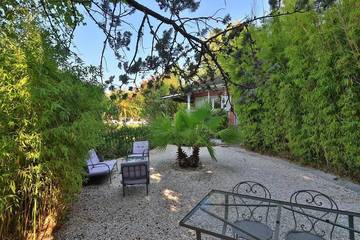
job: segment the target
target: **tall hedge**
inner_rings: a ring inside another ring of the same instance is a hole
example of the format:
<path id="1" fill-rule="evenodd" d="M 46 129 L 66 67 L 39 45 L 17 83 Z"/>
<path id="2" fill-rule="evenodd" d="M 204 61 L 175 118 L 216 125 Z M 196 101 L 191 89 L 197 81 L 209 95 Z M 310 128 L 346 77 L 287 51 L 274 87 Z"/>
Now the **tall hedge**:
<path id="1" fill-rule="evenodd" d="M 243 90 L 233 87 L 232 91 L 234 95 L 236 111 L 238 115 L 243 144 L 253 149 L 278 153 L 286 152 L 292 156 L 305 162 L 330 168 L 347 174 L 360 179 L 360 33 L 360 1 L 354 0 L 342 0 L 325 9 L 318 9 L 304 13 L 269 20 L 261 25 L 251 27 L 250 32 L 258 50 L 255 57 L 247 39 L 249 34 L 245 34 L 233 42 L 239 49 L 229 55 L 224 54 L 221 59 L 230 73 L 232 80 L 244 83 L 252 82 L 256 83 L 256 88 L 252 90 Z M 282 8 L 292 10 L 295 1 L 287 0 Z"/>
<path id="2" fill-rule="evenodd" d="M 133 126 L 113 126 L 109 125 L 103 135 L 103 143 L 96 148 L 97 152 L 105 159 L 110 159 L 122 157 L 126 156 L 132 148 L 132 144 L 134 141 L 149 140 L 150 130 L 147 125 Z"/>
<path id="3" fill-rule="evenodd" d="M 35 23 L 29 23 L 13 28 L 9 27 L 1 30 L 0 45 L 0 239 L 39 239 L 42 235 L 50 233 L 66 205 L 80 189 L 83 179 L 86 154 L 89 149 L 101 143 L 102 139 L 100 134 L 104 127 L 102 116 L 107 104 L 102 88 L 79 80 L 73 72 L 67 70 L 66 55 L 59 54 L 59 49 L 51 46 L 46 35 L 37 28 Z"/>

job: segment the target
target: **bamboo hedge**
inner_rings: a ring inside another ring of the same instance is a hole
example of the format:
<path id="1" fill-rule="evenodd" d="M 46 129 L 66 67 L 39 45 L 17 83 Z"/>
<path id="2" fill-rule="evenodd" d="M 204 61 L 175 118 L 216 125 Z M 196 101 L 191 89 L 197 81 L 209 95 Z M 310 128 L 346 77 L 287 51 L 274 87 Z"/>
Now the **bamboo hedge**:
<path id="1" fill-rule="evenodd" d="M 292 158 L 317 166 L 324 167 L 360 179 L 360 24 L 360 1 L 354 0 L 343 0 L 325 9 L 317 9 L 304 13 L 269 20 L 258 26 L 250 26 L 251 39 L 255 40 L 256 48 L 251 48 L 249 44 L 249 33 L 243 35 L 233 42 L 238 48 L 236 52 L 221 55 L 222 61 L 230 73 L 230 77 L 235 81 L 245 83 L 254 82 L 257 87 L 252 90 L 243 90 L 233 87 L 232 92 L 239 123 L 243 144 L 251 149 L 276 153 L 285 153 Z M 284 4 L 283 8 L 291 10 L 295 1 L 287 0 Z"/>
<path id="2" fill-rule="evenodd" d="M 75 73 L 67 69 L 64 56 L 58 48 L 51 44 L 47 35 L 39 30 L 34 23 L 28 22 L 14 28 L 9 27 L 1 30 L 0 45 L 0 239 L 39 239 L 50 234 L 61 216 L 67 204 L 74 199 L 75 195 L 81 188 L 85 172 L 84 168 L 87 151 L 101 143 L 103 139 L 101 135 L 104 129 L 103 114 L 107 107 L 107 101 L 102 89 L 92 84 L 79 80 Z"/>

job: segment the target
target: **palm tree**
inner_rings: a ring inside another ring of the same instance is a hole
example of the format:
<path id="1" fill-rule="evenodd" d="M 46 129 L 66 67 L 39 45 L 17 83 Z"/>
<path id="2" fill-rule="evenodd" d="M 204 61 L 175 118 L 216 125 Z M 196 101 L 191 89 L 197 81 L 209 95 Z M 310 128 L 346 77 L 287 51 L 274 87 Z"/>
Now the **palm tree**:
<path id="1" fill-rule="evenodd" d="M 173 144 L 177 146 L 177 159 L 180 167 L 197 167 L 199 164 L 199 155 L 200 147 L 206 147 L 212 159 L 216 160 L 215 152 L 212 144 L 210 140 L 212 137 L 219 136 L 225 141 L 230 142 L 237 141 L 236 129 L 228 129 L 221 131 L 218 130 L 223 124 L 223 117 L 218 115 L 214 115 L 210 107 L 206 105 L 191 112 L 189 112 L 183 109 L 177 112 L 173 120 L 166 116 L 158 117 L 151 125 L 151 140 L 154 145 L 164 150 L 168 144 Z M 192 154 L 188 157 L 181 147 L 186 146 L 192 148 Z"/>

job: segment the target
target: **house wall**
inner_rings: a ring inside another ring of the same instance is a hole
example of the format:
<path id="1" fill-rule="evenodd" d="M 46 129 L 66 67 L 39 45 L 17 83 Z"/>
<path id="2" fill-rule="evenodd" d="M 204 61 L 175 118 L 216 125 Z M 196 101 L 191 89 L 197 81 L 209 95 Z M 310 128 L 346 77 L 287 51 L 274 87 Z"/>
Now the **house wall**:
<path id="1" fill-rule="evenodd" d="M 204 96 L 200 96 L 202 97 L 195 97 L 194 100 L 194 104 L 195 108 L 201 107 L 203 104 L 208 103 L 208 99 L 207 95 L 206 97 Z"/>

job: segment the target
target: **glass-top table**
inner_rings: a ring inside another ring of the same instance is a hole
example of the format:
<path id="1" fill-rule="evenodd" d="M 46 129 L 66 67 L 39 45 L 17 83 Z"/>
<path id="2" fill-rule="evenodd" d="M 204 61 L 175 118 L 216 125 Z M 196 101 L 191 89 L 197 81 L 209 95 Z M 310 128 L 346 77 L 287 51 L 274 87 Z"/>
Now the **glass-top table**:
<path id="1" fill-rule="evenodd" d="M 316 202 L 315 206 L 263 198 L 217 190 L 212 190 L 179 222 L 180 226 L 188 228 L 195 231 L 197 240 L 201 239 L 206 235 L 206 239 L 242 239 L 257 240 L 272 239 L 276 240 L 281 239 L 290 239 L 289 234 L 295 231 L 300 232 L 304 232 L 305 236 L 313 236 L 310 238 L 298 238 L 301 239 L 329 239 L 333 240 L 348 239 L 353 240 L 360 239 L 360 213 L 339 210 L 326 207 L 324 200 L 313 198 Z"/>
<path id="2" fill-rule="evenodd" d="M 132 156 L 128 156 L 125 158 L 125 162 L 129 162 L 140 161 L 147 161 L 147 157 L 141 155 L 141 156 L 134 155 Z"/>

